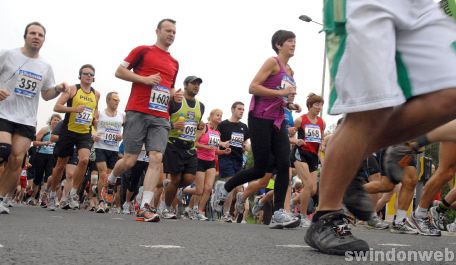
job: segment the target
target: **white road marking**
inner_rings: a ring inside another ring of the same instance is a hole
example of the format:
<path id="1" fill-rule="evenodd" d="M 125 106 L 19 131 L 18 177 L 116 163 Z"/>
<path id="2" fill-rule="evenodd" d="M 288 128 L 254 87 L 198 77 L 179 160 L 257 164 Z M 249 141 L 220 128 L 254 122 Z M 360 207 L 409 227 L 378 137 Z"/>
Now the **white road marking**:
<path id="1" fill-rule="evenodd" d="M 165 249 L 178 248 L 183 248 L 185 247 L 174 245 L 140 245 L 141 247 L 150 248 L 161 248 Z"/>
<path id="2" fill-rule="evenodd" d="M 116 217 L 111 219 L 115 220 L 123 220 L 125 219 L 118 217 Z"/>
<path id="3" fill-rule="evenodd" d="M 408 247 L 412 245 L 401 244 L 391 243 L 386 243 L 384 244 L 378 244 L 381 246 L 387 246 L 402 247 Z"/>
<path id="4" fill-rule="evenodd" d="M 53 218 L 63 218 L 63 216 L 50 216 Z"/>
<path id="5" fill-rule="evenodd" d="M 4 246 L 0 244 L 0 248 L 3 248 Z"/>
<path id="6" fill-rule="evenodd" d="M 276 245 L 276 247 L 280 247 L 293 248 L 310 248 L 310 246 L 306 245 L 299 245 L 289 244 L 287 245 Z"/>

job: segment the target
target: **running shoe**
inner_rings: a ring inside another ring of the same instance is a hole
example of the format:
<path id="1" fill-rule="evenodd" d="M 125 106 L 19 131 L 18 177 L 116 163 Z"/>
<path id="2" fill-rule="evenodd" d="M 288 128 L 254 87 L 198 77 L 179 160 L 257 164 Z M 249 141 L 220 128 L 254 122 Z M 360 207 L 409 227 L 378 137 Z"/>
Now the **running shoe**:
<path id="1" fill-rule="evenodd" d="M 147 203 L 137 212 L 135 221 L 150 222 L 158 222 L 160 221 L 160 217 L 157 213 L 155 209 L 152 209 Z"/>
<path id="2" fill-rule="evenodd" d="M 196 219 L 202 221 L 207 221 L 208 219 L 203 213 L 199 212 L 196 214 Z"/>
<path id="3" fill-rule="evenodd" d="M 126 201 L 125 201 L 122 207 L 122 213 L 127 215 L 131 214 L 131 209 L 132 207 L 130 202 Z"/>
<path id="4" fill-rule="evenodd" d="M 272 229 L 295 228 L 297 227 L 301 224 L 300 218 L 292 216 L 289 212 L 288 214 L 284 209 L 280 209 L 276 211 L 275 211 L 273 215 L 272 214 L 271 222 L 269 226 Z"/>
<path id="5" fill-rule="evenodd" d="M 165 208 L 162 212 L 161 214 L 164 219 L 177 219 L 177 217 L 175 211 L 172 209 Z"/>
<path id="6" fill-rule="evenodd" d="M 438 206 L 433 206 L 435 207 L 431 207 L 430 210 L 431 221 L 434 226 L 442 231 L 444 231 L 446 230 L 446 226 L 444 225 L 448 222 L 447 221 L 445 217 L 445 214 L 438 211 Z"/>
<path id="7" fill-rule="evenodd" d="M 228 195 L 228 193 L 224 187 L 225 183 L 224 181 L 217 181 L 214 187 L 214 204 L 217 205 L 223 205 L 225 200 Z"/>
<path id="8" fill-rule="evenodd" d="M 402 222 L 398 223 L 393 222 L 392 227 L 391 225 L 390 231 L 391 233 L 402 234 L 418 234 L 417 230 L 411 225 L 407 219 L 408 218 L 404 218 Z"/>
<path id="9" fill-rule="evenodd" d="M 223 215 L 221 219 L 222 221 L 227 223 L 231 223 L 233 222 L 233 218 L 229 215 Z"/>
<path id="10" fill-rule="evenodd" d="M 106 212 L 107 208 L 106 203 L 102 200 L 101 200 L 98 205 L 97 210 L 96 208 L 96 213 L 106 213 L 107 211 Z"/>
<path id="11" fill-rule="evenodd" d="M 3 200 L 4 199 L 0 200 L 0 214 L 9 214 L 10 211 L 6 205 L 4 204 Z"/>
<path id="12" fill-rule="evenodd" d="M 48 209 L 51 211 L 55 211 L 56 209 L 56 204 L 55 197 L 50 196 L 49 198 L 48 205 Z"/>
<path id="13" fill-rule="evenodd" d="M 69 202 L 69 199 L 65 199 L 67 200 L 62 200 L 60 203 L 60 208 L 64 210 L 68 210 L 71 209 Z"/>
<path id="14" fill-rule="evenodd" d="M 412 213 L 412 215 L 407 220 L 411 227 L 415 229 L 419 234 L 427 236 L 441 236 L 441 232 L 438 228 L 434 226 L 429 217 L 423 218 L 416 217 L 414 213 Z"/>
<path id="15" fill-rule="evenodd" d="M 343 211 L 334 211 L 321 216 L 317 222 L 313 222 L 307 231 L 305 237 L 305 241 L 309 246 L 327 254 L 338 255 L 345 255 L 346 251 L 361 252 L 365 252 L 369 251 L 369 247 L 366 241 L 357 238 L 352 235 L 346 216 Z"/>
<path id="16" fill-rule="evenodd" d="M 79 196 L 76 194 L 72 195 L 70 194 L 68 202 L 69 202 L 69 205 L 71 209 L 76 210 L 74 209 L 78 209 L 80 208 L 79 203 Z"/>
<path id="17" fill-rule="evenodd" d="M 258 197 L 255 197 L 254 201 L 254 205 L 252 209 L 252 213 L 255 217 L 263 208 L 265 206 L 260 203 L 261 196 L 260 198 L 260 196 L 256 196 Z"/>
<path id="18" fill-rule="evenodd" d="M 235 208 L 238 213 L 241 214 L 244 212 L 245 206 L 245 200 L 243 198 L 243 192 L 238 192 L 236 195 L 236 199 Z"/>
<path id="19" fill-rule="evenodd" d="M 306 228 L 310 227 L 311 223 L 311 220 L 310 220 L 306 218 L 301 218 L 300 221 L 300 227 L 302 228 Z"/>
<path id="20" fill-rule="evenodd" d="M 382 230 L 387 229 L 389 228 L 389 224 L 382 219 L 376 215 L 375 215 L 371 217 L 370 220 L 367 221 L 367 225 L 370 229 L 371 228 L 378 230 Z"/>

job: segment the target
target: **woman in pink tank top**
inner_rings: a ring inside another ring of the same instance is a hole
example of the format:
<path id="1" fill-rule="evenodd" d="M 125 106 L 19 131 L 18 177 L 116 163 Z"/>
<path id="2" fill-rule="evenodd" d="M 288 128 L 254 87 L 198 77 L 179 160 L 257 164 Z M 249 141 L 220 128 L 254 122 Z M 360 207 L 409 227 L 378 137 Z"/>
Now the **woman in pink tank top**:
<path id="1" fill-rule="evenodd" d="M 193 204 L 194 205 L 193 209 L 195 217 L 199 220 L 205 220 L 209 219 L 205 215 L 204 208 L 211 194 L 213 185 L 215 180 L 216 170 L 216 155 L 221 154 L 228 154 L 232 151 L 228 148 L 224 150 L 219 150 L 220 140 L 220 133 L 217 128 L 222 119 L 222 111 L 219 109 L 213 109 L 210 113 L 205 129 L 196 135 L 195 143 L 197 150 L 198 164 L 196 176 L 194 183 L 195 183 L 195 187 L 190 187 L 185 189 L 184 192 L 201 198 L 195 200 Z"/>

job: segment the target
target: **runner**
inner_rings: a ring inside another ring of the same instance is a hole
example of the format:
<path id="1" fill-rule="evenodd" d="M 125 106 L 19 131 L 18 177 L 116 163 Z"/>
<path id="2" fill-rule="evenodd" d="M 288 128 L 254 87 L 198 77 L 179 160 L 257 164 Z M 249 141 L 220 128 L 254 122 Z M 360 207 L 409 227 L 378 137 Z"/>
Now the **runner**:
<path id="1" fill-rule="evenodd" d="M 203 103 L 196 99 L 196 96 L 199 92 L 201 83 L 203 82 L 201 78 L 194 76 L 187 76 L 184 81 L 184 97 L 182 103 L 177 103 L 173 100 L 170 104 L 170 117 L 171 129 L 163 161 L 164 172 L 170 175 L 170 180 L 164 188 L 165 194 L 165 209 L 161 212 L 164 219 L 176 219 L 176 211 L 170 207 L 176 196 L 178 188 L 188 186 L 194 182 L 198 164 L 198 160 L 195 147 L 196 134 L 200 132 L 204 124 L 200 122 L 205 110 Z M 195 195 L 202 195 L 202 185 L 199 182 L 198 190 L 189 190 Z"/>
<path id="2" fill-rule="evenodd" d="M 0 212 L 9 213 L 9 209 L 3 205 L 3 198 L 14 189 L 22 169 L 21 164 L 26 153 L 35 137 L 39 99 L 40 95 L 45 100 L 50 100 L 58 96 L 62 91 L 66 90 L 68 85 L 65 82 L 55 86 L 54 75 L 52 67 L 40 56 L 39 52 L 45 40 L 46 30 L 43 25 L 38 22 L 32 22 L 26 26 L 24 34 L 24 46 L 20 48 L 0 52 L 0 166 L 6 166 L 0 178 Z"/>
<path id="3" fill-rule="evenodd" d="M 131 92 L 126 109 L 126 121 L 124 125 L 124 134 L 125 153 L 122 159 L 118 160 L 108 179 L 109 185 L 114 185 L 115 180 L 135 164 L 144 143 L 149 157 L 149 164 L 144 181 L 144 191 L 140 209 L 137 214 L 137 220 L 159 222 L 159 216 L 150 204 L 160 177 L 160 172 L 162 157 L 166 147 L 170 126 L 168 108 L 169 100 L 172 96 L 177 103 L 182 101 L 182 92 L 175 91 L 174 87 L 179 65 L 177 61 L 168 52 L 169 47 L 173 44 L 176 33 L 176 22 L 171 19 L 163 19 L 158 24 L 156 30 L 157 39 L 155 45 L 149 46 L 140 46 L 132 50 L 116 70 L 116 77 L 133 83 Z"/>
<path id="4" fill-rule="evenodd" d="M 62 126 L 58 141 L 55 147 L 55 152 L 58 158 L 52 174 L 52 182 L 49 188 L 50 192 L 50 201 L 55 202 L 55 196 L 61 180 L 63 169 L 73 154 L 75 145 L 78 155 L 78 162 L 73 177 L 73 182 L 69 198 L 65 201 L 61 201 L 61 207 L 65 208 L 67 204 L 73 209 L 79 208 L 79 200 L 78 191 L 84 179 L 89 161 L 90 151 L 93 143 L 92 136 L 92 124 L 95 122 L 94 117 L 98 107 L 98 102 L 100 95 L 92 86 L 95 75 L 95 68 L 89 64 L 85 64 L 79 68 L 79 74 L 80 84 L 70 86 L 69 92 L 63 93 L 59 98 L 54 108 L 55 112 L 65 113 L 65 117 Z"/>

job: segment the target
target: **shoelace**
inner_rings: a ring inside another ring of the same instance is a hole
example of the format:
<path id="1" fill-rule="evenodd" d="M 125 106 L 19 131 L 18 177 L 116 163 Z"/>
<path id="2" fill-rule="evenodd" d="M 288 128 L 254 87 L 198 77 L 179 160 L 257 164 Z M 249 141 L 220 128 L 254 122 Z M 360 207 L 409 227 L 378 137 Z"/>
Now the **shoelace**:
<path id="1" fill-rule="evenodd" d="M 333 226 L 333 229 L 337 236 L 341 238 L 352 235 L 350 227 L 345 223 L 344 224 L 336 225 Z"/>
<path id="2" fill-rule="evenodd" d="M 333 220 L 329 220 L 327 221 L 331 223 L 332 228 L 338 238 L 343 238 L 347 236 L 352 236 L 351 229 L 348 225 L 349 221 L 345 215 L 338 215 L 331 219 Z"/>

